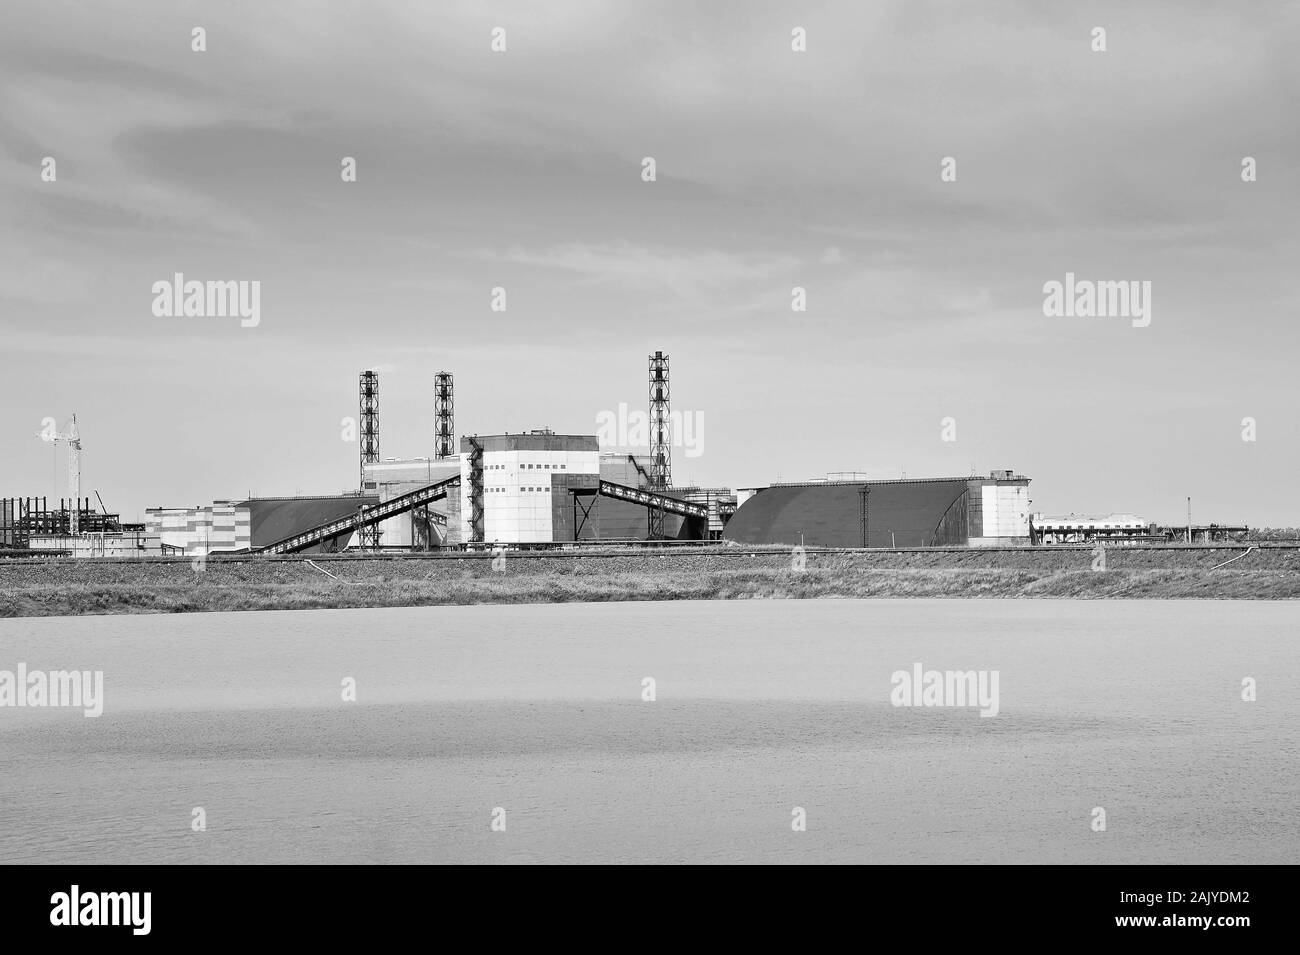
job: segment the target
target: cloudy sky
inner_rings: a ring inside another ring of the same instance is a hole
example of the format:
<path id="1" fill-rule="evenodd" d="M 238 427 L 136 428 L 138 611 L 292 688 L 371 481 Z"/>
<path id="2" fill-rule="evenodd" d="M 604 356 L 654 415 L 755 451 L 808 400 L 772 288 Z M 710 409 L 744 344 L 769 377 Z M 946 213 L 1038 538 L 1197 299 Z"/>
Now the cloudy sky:
<path id="1" fill-rule="evenodd" d="M 383 457 L 432 454 L 434 372 L 456 373 L 458 434 L 538 429 L 593 434 L 601 411 L 645 407 L 647 352 L 671 354 L 674 408 L 702 416 L 702 454 L 674 460 L 675 482 L 745 487 L 859 469 L 881 478 L 952 475 L 1009 467 L 1029 475 L 1036 511 L 1132 511 L 1154 520 L 1180 520 L 1189 494 L 1198 520 L 1299 526 L 1297 198 L 1300 16 L 1294 3 L 750 2 L 81 2 L 6 0 L 0 32 L 0 331 L 5 399 L 0 406 L 0 496 L 64 493 L 64 452 L 35 438 L 43 418 L 79 414 L 85 488 L 133 520 L 148 506 L 194 504 L 252 493 L 334 493 L 356 485 L 357 446 L 341 439 L 340 419 L 355 414 L 357 372 L 380 369 Z M 1070 271 L 1080 278 L 1152 282 L 1152 321 L 1043 316 L 1043 285 Z M 260 281 L 261 320 L 155 317 L 152 284 L 179 271 L 190 279 Z M 791 287 L 807 288 L 807 312 L 791 312 Z M 508 311 L 489 310 L 492 287 L 507 289 Z M 357 158 L 357 183 L 341 180 L 342 156 Z M 1242 182 L 1242 157 L 1255 157 L 1259 181 Z M 944 156 L 956 158 L 957 181 L 939 181 Z M 793 28 L 807 30 L 807 52 L 791 51 Z M 195 26 L 206 28 L 207 52 L 190 49 Z M 658 181 L 641 181 L 645 156 L 655 157 Z M 490 50 L 496 26 L 506 28 L 507 52 Z M 956 442 L 940 440 L 943 418 L 956 419 Z M 57 160 L 57 181 L 40 179 L 45 156 Z M 1256 419 L 1257 441 L 1242 441 L 1242 418 Z M 1091 51 L 1096 26 L 1106 28 L 1106 53 Z"/>

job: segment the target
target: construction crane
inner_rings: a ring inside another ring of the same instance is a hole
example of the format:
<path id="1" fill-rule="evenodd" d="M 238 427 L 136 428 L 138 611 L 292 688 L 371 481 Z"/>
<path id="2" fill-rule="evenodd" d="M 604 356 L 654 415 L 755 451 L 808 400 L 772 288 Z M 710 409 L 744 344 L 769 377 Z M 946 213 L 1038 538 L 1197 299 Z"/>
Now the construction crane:
<path id="1" fill-rule="evenodd" d="M 80 484 L 81 472 L 80 459 L 82 447 L 75 412 L 63 433 L 50 435 L 47 431 L 39 432 L 38 436 L 51 443 L 66 442 L 68 447 L 68 476 L 71 505 L 69 513 L 69 530 L 72 535 L 79 535 L 80 495 Z"/>

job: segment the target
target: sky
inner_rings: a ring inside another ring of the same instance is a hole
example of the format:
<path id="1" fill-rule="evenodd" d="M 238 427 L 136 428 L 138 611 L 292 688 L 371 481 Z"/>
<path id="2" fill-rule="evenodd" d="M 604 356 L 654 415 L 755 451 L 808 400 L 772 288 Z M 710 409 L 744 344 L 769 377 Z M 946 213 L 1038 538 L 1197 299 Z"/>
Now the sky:
<path id="1" fill-rule="evenodd" d="M 382 457 L 432 455 L 434 373 L 455 373 L 457 434 L 533 430 L 594 435 L 601 412 L 646 408 L 648 353 L 671 355 L 673 409 L 695 422 L 696 448 L 674 451 L 674 483 L 743 488 L 859 470 L 877 478 L 949 476 L 1009 468 L 1030 477 L 1033 509 L 1051 514 L 1132 512 L 1154 521 L 1205 521 L 1299 527 L 1295 357 L 1300 353 L 1299 199 L 1300 7 L 1292 3 L 779 2 L 154 2 L 5 0 L 0 19 L 0 497 L 66 494 L 65 449 L 38 439 L 44 419 L 79 416 L 84 493 L 134 521 L 149 507 L 193 505 L 254 494 L 331 494 L 356 487 L 358 450 L 342 423 L 356 413 L 358 372 L 379 370 Z M 260 282 L 260 318 L 155 316 L 153 284 L 180 272 L 189 280 Z M 1044 284 L 1077 279 L 1151 282 L 1149 325 L 1123 317 L 1045 316 Z M 792 311 L 792 288 L 806 289 L 806 311 Z M 344 156 L 356 159 L 356 182 L 340 175 Z M 1255 159 L 1256 181 L 1242 181 L 1242 158 Z M 941 180 L 943 158 L 955 159 L 956 180 Z M 192 50 L 194 27 L 206 30 L 206 51 Z M 496 287 L 506 289 L 506 311 L 490 308 Z M 56 159 L 56 180 L 42 180 L 44 158 Z M 492 51 L 495 27 L 505 29 L 506 51 Z"/>

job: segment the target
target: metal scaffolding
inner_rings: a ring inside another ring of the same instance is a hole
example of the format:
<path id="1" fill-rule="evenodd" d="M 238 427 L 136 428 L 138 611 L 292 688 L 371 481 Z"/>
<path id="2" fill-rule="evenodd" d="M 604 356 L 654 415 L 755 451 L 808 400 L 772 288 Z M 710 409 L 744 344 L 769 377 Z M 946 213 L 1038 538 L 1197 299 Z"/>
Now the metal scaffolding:
<path id="1" fill-rule="evenodd" d="M 665 490 L 671 487 L 671 431 L 669 377 L 669 356 L 657 350 L 649 359 L 649 413 L 651 432 L 651 454 L 650 487 L 655 490 Z M 664 510 L 656 506 L 648 511 L 648 537 L 653 540 L 664 539 Z"/>
<path id="2" fill-rule="evenodd" d="M 379 380 L 377 372 L 368 370 L 361 373 L 359 383 L 360 443 L 360 490 L 365 491 L 365 466 L 379 462 Z M 359 544 L 363 548 L 374 548 L 378 546 L 380 532 L 377 524 L 363 524 L 358 529 Z"/>
<path id="3" fill-rule="evenodd" d="M 122 524 L 119 515 L 96 510 L 92 507 L 89 497 L 75 501 L 59 498 L 57 508 L 49 508 L 48 498 L 40 497 L 0 499 L 0 549 L 28 549 L 32 536 L 75 536 L 81 533 L 119 533 L 125 531 L 143 531 L 144 524 Z"/>
<path id="4" fill-rule="evenodd" d="M 450 372 L 442 371 L 435 375 L 435 458 L 440 460 L 454 456 L 454 387 L 453 376 Z"/>
<path id="5" fill-rule="evenodd" d="M 465 438 L 470 447 L 468 475 L 469 479 L 470 525 L 470 539 L 468 543 L 483 543 L 485 539 L 484 510 L 484 460 L 484 449 L 481 443 L 474 437 Z"/>

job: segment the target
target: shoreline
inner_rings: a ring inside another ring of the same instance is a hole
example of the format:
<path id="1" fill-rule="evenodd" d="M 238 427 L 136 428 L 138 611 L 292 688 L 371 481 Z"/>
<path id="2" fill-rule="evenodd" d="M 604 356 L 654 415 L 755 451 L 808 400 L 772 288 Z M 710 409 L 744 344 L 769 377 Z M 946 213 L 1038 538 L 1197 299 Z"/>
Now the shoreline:
<path id="1" fill-rule="evenodd" d="M 592 553 L 535 551 L 509 552 L 495 570 L 492 554 L 459 552 L 427 555 L 312 555 L 278 558 L 214 557 L 195 565 L 188 559 L 0 560 L 0 617 L 210 612 L 495 604 L 681 600 L 899 598 L 1217 599 L 1284 600 L 1300 598 L 1300 548 L 1228 546 L 1108 548 L 1105 570 L 1094 570 L 1091 547 L 1026 548 L 1011 550 L 808 551 L 802 570 L 794 569 L 787 549 L 678 550 Z"/>

